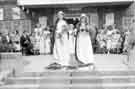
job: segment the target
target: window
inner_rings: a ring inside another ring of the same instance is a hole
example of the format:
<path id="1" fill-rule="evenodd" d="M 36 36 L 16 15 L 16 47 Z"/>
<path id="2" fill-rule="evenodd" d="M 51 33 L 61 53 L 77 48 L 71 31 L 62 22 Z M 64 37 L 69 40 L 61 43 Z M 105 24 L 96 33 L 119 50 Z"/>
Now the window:
<path id="1" fill-rule="evenodd" d="M 110 12 L 112 13 L 106 13 L 105 16 L 105 24 L 108 25 L 113 25 L 114 23 L 114 13 Z"/>
<path id="2" fill-rule="evenodd" d="M 4 20 L 4 9 L 2 8 L 0 8 L 0 20 Z"/>
<path id="3" fill-rule="evenodd" d="M 12 19 L 17 20 L 15 19 L 20 19 L 21 15 L 20 17 L 21 13 L 20 15 L 20 8 L 16 7 L 12 8 Z"/>
<path id="4" fill-rule="evenodd" d="M 126 16 L 124 16 L 122 19 L 122 23 L 123 29 L 129 29 L 132 22 L 132 17 L 128 16 L 130 17 Z"/>

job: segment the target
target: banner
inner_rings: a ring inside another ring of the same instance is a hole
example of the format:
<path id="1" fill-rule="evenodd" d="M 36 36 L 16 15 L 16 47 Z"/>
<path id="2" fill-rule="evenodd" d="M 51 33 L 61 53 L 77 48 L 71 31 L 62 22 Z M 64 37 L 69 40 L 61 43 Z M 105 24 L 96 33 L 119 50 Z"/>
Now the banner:
<path id="1" fill-rule="evenodd" d="M 20 17 L 21 13 L 20 15 L 20 8 L 16 7 L 14 8 L 12 8 L 12 17 L 15 21 L 15 19 L 20 19 L 21 15 Z"/>
<path id="2" fill-rule="evenodd" d="M 47 24 L 47 17 L 46 16 L 42 16 L 40 17 L 39 18 L 39 23 L 41 26 L 42 27 L 46 26 Z"/>

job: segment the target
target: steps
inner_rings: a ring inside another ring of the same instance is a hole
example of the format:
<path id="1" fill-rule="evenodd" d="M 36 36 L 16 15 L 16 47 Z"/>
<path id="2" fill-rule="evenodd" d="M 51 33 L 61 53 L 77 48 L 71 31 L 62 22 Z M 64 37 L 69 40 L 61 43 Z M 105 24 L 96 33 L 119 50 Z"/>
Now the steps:
<path id="1" fill-rule="evenodd" d="M 0 56 L 0 58 L 5 60 L 18 59 L 22 58 L 22 53 L 20 52 L 16 53 L 18 52 L 14 53 L 12 52 L 4 52 L 2 53 L 1 51 Z"/>
<path id="2" fill-rule="evenodd" d="M 135 89 L 135 71 L 46 71 L 44 72 L 31 72 L 19 73 L 14 76 L 10 76 L 7 80 L 5 85 L 1 86 L 0 89 Z"/>

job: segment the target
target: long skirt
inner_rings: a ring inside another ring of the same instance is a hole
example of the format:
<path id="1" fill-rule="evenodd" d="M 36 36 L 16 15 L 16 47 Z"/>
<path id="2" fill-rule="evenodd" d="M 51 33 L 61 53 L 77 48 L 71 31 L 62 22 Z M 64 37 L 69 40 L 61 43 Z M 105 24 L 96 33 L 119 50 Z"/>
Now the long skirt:
<path id="1" fill-rule="evenodd" d="M 68 35 L 66 34 L 62 34 L 62 37 L 61 38 L 57 38 L 55 39 L 54 48 L 54 57 L 57 63 L 58 63 L 64 66 L 69 66 L 69 62 L 70 56 L 68 49 L 69 48 L 68 45 L 69 47 L 68 42 Z"/>
<path id="2" fill-rule="evenodd" d="M 76 55 L 78 60 L 83 63 L 86 64 L 94 63 L 94 58 L 92 45 L 90 35 L 88 32 L 79 32 L 77 36 L 76 43 L 77 43 L 76 46 Z"/>
<path id="3" fill-rule="evenodd" d="M 70 35 L 68 40 L 69 48 L 69 52 L 72 54 L 76 53 L 75 52 L 75 40 L 74 36 Z"/>
<path id="4" fill-rule="evenodd" d="M 51 44 L 51 42 L 50 38 L 46 38 L 48 39 L 45 39 L 45 53 L 47 53 L 47 54 L 51 52 L 50 48 Z"/>
<path id="5" fill-rule="evenodd" d="M 41 37 L 40 40 L 40 54 L 45 54 L 45 41 L 43 37 Z"/>

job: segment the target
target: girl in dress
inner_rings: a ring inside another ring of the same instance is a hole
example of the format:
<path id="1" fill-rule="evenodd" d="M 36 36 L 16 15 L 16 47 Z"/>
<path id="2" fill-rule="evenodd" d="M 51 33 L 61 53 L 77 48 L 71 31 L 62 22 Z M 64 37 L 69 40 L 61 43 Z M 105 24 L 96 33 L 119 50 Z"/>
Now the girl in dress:
<path id="1" fill-rule="evenodd" d="M 41 25 L 39 24 L 36 25 L 38 26 L 34 29 L 36 42 L 35 45 L 35 49 L 37 49 L 37 52 L 39 55 L 40 51 L 40 38 L 41 32 L 42 28 L 41 30 Z"/>
<path id="2" fill-rule="evenodd" d="M 100 49 L 103 49 L 103 53 L 105 53 L 106 45 L 105 37 L 105 33 L 103 29 L 100 29 L 100 31 L 97 35 L 96 39 L 98 43 Z"/>
<path id="3" fill-rule="evenodd" d="M 91 28 L 90 27 L 88 21 L 88 16 L 87 18 L 86 14 L 82 14 L 80 18 L 80 21 L 77 27 L 78 32 L 77 30 L 76 43 L 75 51 L 76 57 L 77 59 L 80 64 L 79 67 L 83 66 L 87 66 L 91 65 L 90 66 L 93 70 L 94 66 L 94 58 L 92 45 L 90 33 Z"/>
<path id="4" fill-rule="evenodd" d="M 113 28 L 110 24 L 107 28 L 106 38 L 107 48 L 107 52 L 109 55 L 112 48 L 112 38 L 113 32 Z"/>
<path id="5" fill-rule="evenodd" d="M 74 54 L 76 52 L 74 51 L 75 45 L 75 39 L 74 26 L 73 24 L 69 24 L 69 31 L 68 32 L 69 36 L 68 34 L 69 46 L 69 50 L 71 54 Z"/>
<path id="6" fill-rule="evenodd" d="M 45 38 L 44 31 L 42 31 L 42 33 L 40 35 L 40 55 L 44 55 L 45 53 Z"/>
<path id="7" fill-rule="evenodd" d="M 70 67 L 75 65 L 75 63 L 73 62 L 75 59 L 75 49 L 74 51 L 75 47 L 75 34 L 74 25 L 73 24 L 69 24 L 68 38 L 69 49 L 70 59 Z"/>
<path id="8" fill-rule="evenodd" d="M 18 31 L 15 32 L 15 38 L 14 43 L 15 49 L 16 47 L 15 51 L 18 52 L 21 50 L 20 43 L 20 35 Z"/>
<path id="9" fill-rule="evenodd" d="M 40 40 L 41 47 L 40 48 L 41 54 L 48 54 L 50 51 L 50 38 L 49 34 L 50 36 L 49 28 L 47 22 L 47 17 L 44 17 L 44 24 L 42 26 L 42 31 L 41 35 Z"/>
<path id="10" fill-rule="evenodd" d="M 43 32 L 44 32 L 45 44 L 45 54 L 47 54 L 51 53 L 50 47 L 51 45 L 51 38 L 50 40 L 51 34 L 49 30 L 49 27 L 46 27 Z"/>
<path id="11" fill-rule="evenodd" d="M 113 52 L 117 53 L 121 52 L 120 51 L 122 40 L 121 35 L 119 31 L 117 31 L 113 33 L 112 38 L 112 47 L 111 47 L 113 51 Z"/>

